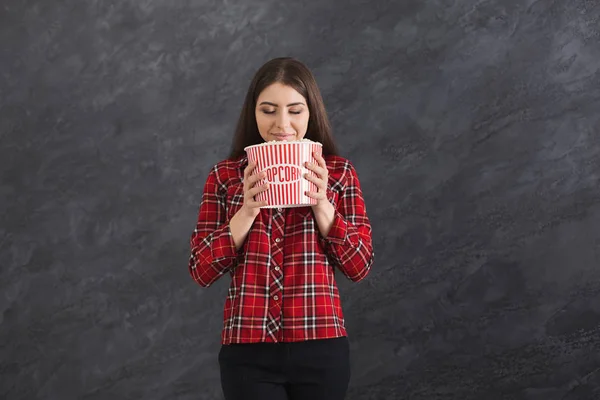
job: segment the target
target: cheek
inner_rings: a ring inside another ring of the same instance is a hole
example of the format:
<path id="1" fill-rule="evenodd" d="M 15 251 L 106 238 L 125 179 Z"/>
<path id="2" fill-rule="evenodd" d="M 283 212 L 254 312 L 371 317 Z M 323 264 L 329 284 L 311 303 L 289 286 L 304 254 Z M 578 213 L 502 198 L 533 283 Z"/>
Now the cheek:
<path id="1" fill-rule="evenodd" d="M 268 119 L 263 116 L 262 113 L 257 113 L 256 116 L 256 120 L 259 130 L 264 130 L 264 128 L 268 127 L 269 121 L 268 123 Z"/>
<path id="2" fill-rule="evenodd" d="M 295 125 L 299 127 L 306 128 L 308 124 L 309 118 L 305 116 L 301 118 L 297 118 L 295 121 Z"/>

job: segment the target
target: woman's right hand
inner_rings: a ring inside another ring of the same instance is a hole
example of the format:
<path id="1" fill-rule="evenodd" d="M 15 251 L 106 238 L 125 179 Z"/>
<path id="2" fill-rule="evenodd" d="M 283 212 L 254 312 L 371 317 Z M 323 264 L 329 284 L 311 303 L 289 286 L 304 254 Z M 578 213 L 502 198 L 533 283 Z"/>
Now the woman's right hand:
<path id="1" fill-rule="evenodd" d="M 240 210 L 244 212 L 248 217 L 255 218 L 260 212 L 260 207 L 268 205 L 267 201 L 257 201 L 253 198 L 258 194 L 267 190 L 269 187 L 268 182 L 262 185 L 258 185 L 257 182 L 266 177 L 266 171 L 259 174 L 251 175 L 253 170 L 256 168 L 256 162 L 250 162 L 244 171 L 243 188 L 244 195 L 243 204 Z"/>

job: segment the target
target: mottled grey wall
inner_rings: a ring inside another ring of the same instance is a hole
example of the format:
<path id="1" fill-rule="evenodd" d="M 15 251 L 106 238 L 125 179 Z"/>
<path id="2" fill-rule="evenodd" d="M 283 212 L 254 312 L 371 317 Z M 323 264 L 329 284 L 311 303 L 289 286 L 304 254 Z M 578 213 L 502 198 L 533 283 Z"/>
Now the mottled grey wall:
<path id="1" fill-rule="evenodd" d="M 293 55 L 312 68 L 322 89 L 340 147 L 359 172 L 373 226 L 376 261 L 370 276 L 358 285 L 339 277 L 351 341 L 353 378 L 347 399 L 599 399 L 600 387 L 600 3 L 596 0 L 549 1 L 515 0 L 420 0 L 363 2 L 203 1 L 132 0 L 118 1 L 3 0 L 0 6 L 0 268 L 0 399 L 221 399 L 216 358 L 228 277 L 209 289 L 198 287 L 188 275 L 189 238 L 195 223 L 202 187 L 211 166 L 225 156 L 243 97 L 254 71 L 270 57 Z"/>

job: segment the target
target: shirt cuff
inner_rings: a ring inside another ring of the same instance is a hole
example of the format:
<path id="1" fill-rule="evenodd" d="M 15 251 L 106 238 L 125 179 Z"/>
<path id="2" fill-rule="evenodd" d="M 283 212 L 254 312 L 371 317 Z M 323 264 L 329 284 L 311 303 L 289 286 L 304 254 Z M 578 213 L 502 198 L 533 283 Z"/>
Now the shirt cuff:
<path id="1" fill-rule="evenodd" d="M 348 227 L 348 223 L 342 215 L 338 210 L 336 210 L 333 223 L 331 228 L 328 234 L 325 238 L 325 241 L 331 244 L 338 245 L 342 245 L 347 244 L 350 238 L 350 243 L 353 247 L 359 244 L 354 241 L 356 235 L 349 235 Z"/>

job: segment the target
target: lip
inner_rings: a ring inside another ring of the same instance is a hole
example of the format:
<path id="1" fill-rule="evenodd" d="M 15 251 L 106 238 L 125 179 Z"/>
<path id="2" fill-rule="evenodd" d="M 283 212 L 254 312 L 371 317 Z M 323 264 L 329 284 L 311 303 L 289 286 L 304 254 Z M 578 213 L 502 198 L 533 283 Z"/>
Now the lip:
<path id="1" fill-rule="evenodd" d="M 294 134 L 274 134 L 272 135 L 279 139 L 286 139 L 286 138 L 294 136 Z"/>

